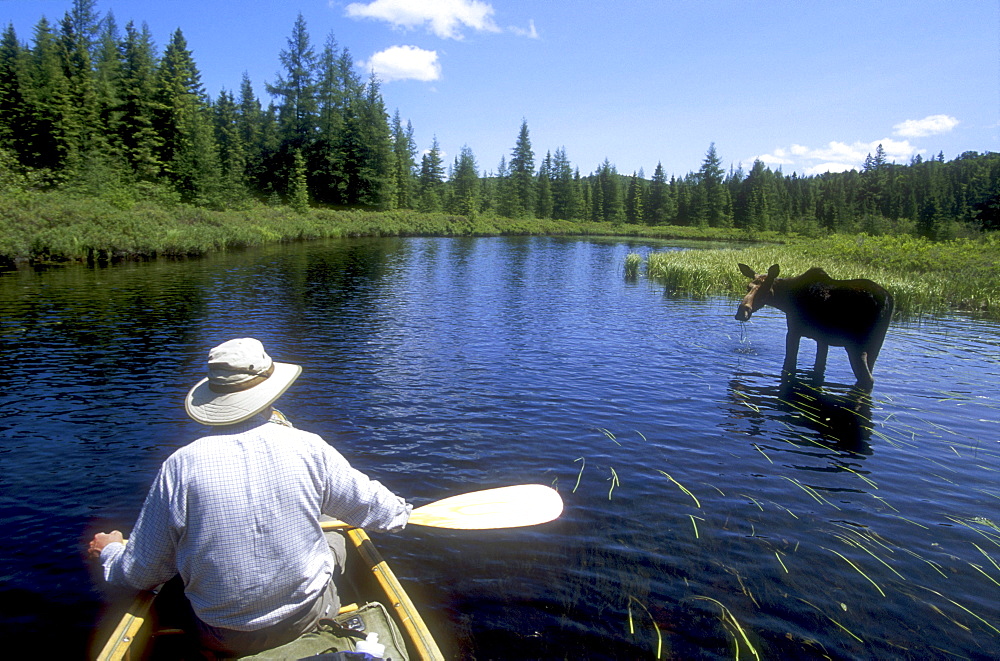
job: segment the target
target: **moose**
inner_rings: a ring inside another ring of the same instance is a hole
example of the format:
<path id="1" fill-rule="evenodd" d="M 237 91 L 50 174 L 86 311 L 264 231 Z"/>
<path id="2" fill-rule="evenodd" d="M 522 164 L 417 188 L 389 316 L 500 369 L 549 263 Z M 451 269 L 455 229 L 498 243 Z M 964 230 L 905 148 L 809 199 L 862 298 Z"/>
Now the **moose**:
<path id="1" fill-rule="evenodd" d="M 748 321 L 752 314 L 765 305 L 770 305 L 785 312 L 787 325 L 786 350 L 782 371 L 786 376 L 793 376 L 796 368 L 798 349 L 802 337 L 812 338 L 818 343 L 814 371 L 817 377 L 821 377 L 825 370 L 829 345 L 845 347 L 859 388 L 870 390 L 874 383 L 872 371 L 881 348 L 893 311 L 893 298 L 883 287 L 868 279 L 837 280 L 832 278 L 821 268 L 815 267 L 796 277 L 778 278 L 779 264 L 772 265 L 765 274 L 759 274 L 742 262 L 738 266 L 741 273 L 751 280 L 735 315 L 736 321 Z"/>

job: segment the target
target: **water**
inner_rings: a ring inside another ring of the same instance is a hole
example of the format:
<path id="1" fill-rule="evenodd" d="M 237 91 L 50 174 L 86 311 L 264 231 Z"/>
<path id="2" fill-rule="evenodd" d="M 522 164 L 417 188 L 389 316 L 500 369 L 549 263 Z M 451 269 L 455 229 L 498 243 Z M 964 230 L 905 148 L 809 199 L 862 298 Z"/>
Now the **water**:
<path id="1" fill-rule="evenodd" d="M 418 505 L 459 492 L 534 481 L 558 487 L 567 505 L 561 520 L 532 529 L 468 532 L 418 528 L 375 538 L 451 658 L 736 658 L 994 658 L 1000 651 L 1000 414 L 1000 326 L 963 316 L 894 323 L 875 370 L 876 384 L 870 400 L 851 392 L 852 374 L 843 350 L 831 348 L 825 384 L 780 385 L 784 321 L 779 311 L 762 309 L 746 327 L 733 320 L 736 300 L 673 298 L 642 278 L 630 283 L 621 274 L 626 253 L 664 248 L 653 243 L 536 238 L 472 239 L 363 239 L 299 245 L 194 260 L 102 268 L 68 267 L 0 274 L 0 508 L 7 537 L 0 566 L 0 635 L 10 644 L 55 646 L 58 657 L 85 657 L 103 596 L 82 556 L 85 542 L 97 530 L 129 529 L 161 460 L 201 432 L 183 413 L 182 396 L 200 376 L 207 348 L 236 336 L 258 336 L 276 359 L 303 363 L 305 372 L 279 406 L 298 426 L 321 434 L 364 470 Z M 812 343 L 805 341 L 799 365 L 810 366 Z"/>

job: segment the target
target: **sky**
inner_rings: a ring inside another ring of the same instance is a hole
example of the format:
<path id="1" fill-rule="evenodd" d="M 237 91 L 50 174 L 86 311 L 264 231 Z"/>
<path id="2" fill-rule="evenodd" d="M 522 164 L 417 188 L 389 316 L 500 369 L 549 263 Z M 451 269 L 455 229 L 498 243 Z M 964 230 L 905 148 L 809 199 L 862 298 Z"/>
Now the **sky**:
<path id="1" fill-rule="evenodd" d="M 996 0 L 626 0 L 615 2 L 573 0 L 97 0 L 96 11 L 113 13 L 118 25 L 147 23 L 160 50 L 180 27 L 212 99 L 223 89 L 237 92 L 245 71 L 264 104 L 270 101 L 264 86 L 283 74 L 280 59 L 298 15 L 302 14 L 317 53 L 330 35 L 352 55 L 363 77 L 373 70 L 380 77 L 387 111 L 411 122 L 419 151 L 427 151 L 436 137 L 449 165 L 465 145 L 471 149 L 482 172 L 495 172 L 502 156 L 509 161 L 522 123 L 526 121 L 537 166 L 547 153 L 563 148 L 572 164 L 586 176 L 607 160 L 623 175 L 641 171 L 649 178 L 659 162 L 668 177 L 698 171 L 712 143 L 725 168 L 750 168 L 757 158 L 773 169 L 809 175 L 859 168 L 881 143 L 890 161 L 907 164 L 913 156 L 954 158 L 967 151 L 1000 151 L 1000 2 Z M 13 25 L 20 40 L 30 45 L 34 27 L 42 16 L 58 23 L 73 0 L 0 0 L 0 22 Z"/>

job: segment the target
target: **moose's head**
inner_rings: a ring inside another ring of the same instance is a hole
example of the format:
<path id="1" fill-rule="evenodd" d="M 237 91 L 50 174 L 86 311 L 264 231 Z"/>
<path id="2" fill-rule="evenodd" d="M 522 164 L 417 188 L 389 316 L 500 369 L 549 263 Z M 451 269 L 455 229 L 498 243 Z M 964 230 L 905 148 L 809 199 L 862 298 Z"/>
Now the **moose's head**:
<path id="1" fill-rule="evenodd" d="M 741 302 L 734 318 L 739 321 L 748 321 L 752 314 L 772 300 L 774 296 L 774 283 L 780 271 L 779 265 L 775 264 L 770 267 L 766 274 L 758 274 L 751 268 L 745 264 L 739 263 L 738 267 L 741 273 L 752 281 L 747 285 L 747 293 Z"/>

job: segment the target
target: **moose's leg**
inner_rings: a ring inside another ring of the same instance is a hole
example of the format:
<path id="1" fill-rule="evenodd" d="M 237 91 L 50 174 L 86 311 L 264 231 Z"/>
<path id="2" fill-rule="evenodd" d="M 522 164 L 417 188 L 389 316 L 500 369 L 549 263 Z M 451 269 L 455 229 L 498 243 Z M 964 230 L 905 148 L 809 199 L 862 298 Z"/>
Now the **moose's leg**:
<path id="1" fill-rule="evenodd" d="M 816 356 L 814 366 L 814 372 L 816 377 L 822 377 L 825 371 L 827 360 L 829 345 L 825 342 L 817 340 Z"/>
<path id="2" fill-rule="evenodd" d="M 883 328 L 882 332 L 874 334 L 874 336 L 870 338 L 866 347 L 867 355 L 867 364 L 870 372 L 873 372 L 875 363 L 878 357 L 884 341 L 885 331 Z"/>
<path id="3" fill-rule="evenodd" d="M 801 335 L 789 329 L 786 335 L 786 351 L 782 371 L 784 377 L 794 377 L 797 364 L 797 355 L 800 343 Z"/>
<path id="4" fill-rule="evenodd" d="M 849 346 L 846 348 L 851 365 L 857 380 L 856 386 L 865 390 L 871 390 L 874 384 L 874 380 L 869 365 L 869 353 L 865 347 Z"/>

